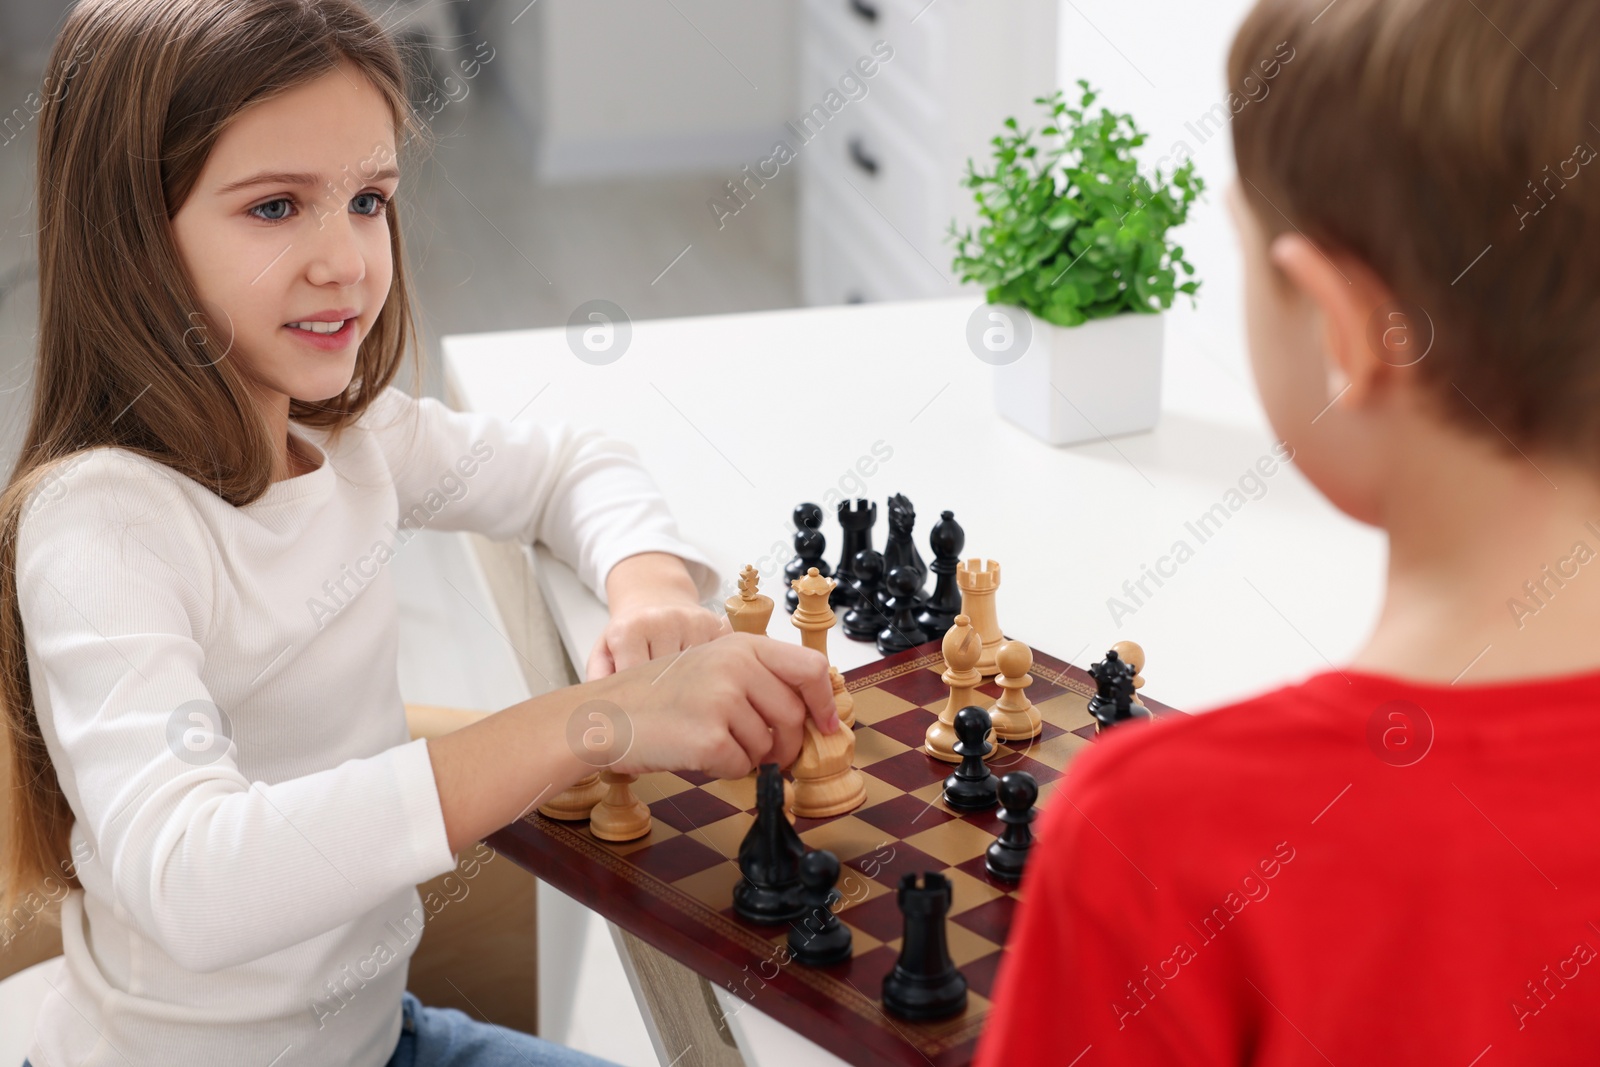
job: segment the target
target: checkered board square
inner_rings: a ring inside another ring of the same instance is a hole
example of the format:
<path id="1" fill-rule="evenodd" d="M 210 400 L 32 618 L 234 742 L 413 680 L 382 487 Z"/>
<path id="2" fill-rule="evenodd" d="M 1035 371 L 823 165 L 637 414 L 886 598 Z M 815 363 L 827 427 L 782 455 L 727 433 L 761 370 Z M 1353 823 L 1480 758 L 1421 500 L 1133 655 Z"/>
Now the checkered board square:
<path id="1" fill-rule="evenodd" d="M 970 1063 L 988 1008 L 1020 890 L 988 876 L 983 854 L 1002 829 L 997 810 L 960 814 L 941 800 L 942 781 L 954 768 L 919 751 L 923 735 L 947 698 L 939 643 L 932 642 L 844 674 L 855 701 L 856 766 L 863 772 L 868 798 L 855 812 L 823 820 L 798 819 L 795 827 L 808 847 L 830 849 L 841 861 L 839 917 L 853 933 L 853 958 L 828 968 L 811 968 L 794 961 L 786 953 L 787 926 L 760 926 L 739 918 L 731 908 L 739 844 L 754 820 L 755 779 L 716 780 L 689 773 L 647 775 L 633 787 L 653 812 L 653 830 L 640 840 L 614 845 L 595 839 L 585 823 L 562 823 L 533 813 L 488 837 L 489 845 L 615 923 L 852 1064 L 951 1067 Z M 907 872 L 940 872 L 952 882 L 953 902 L 947 925 L 948 949 L 970 985 L 965 1013 L 939 1022 L 913 1023 L 884 1014 L 880 984 L 897 959 L 903 929 L 894 890 Z M 1025 769 L 1039 781 L 1042 811 L 1072 756 L 1095 736 L 1087 705 L 1095 685 L 1084 671 L 1035 649 L 1029 696 L 1044 719 L 1043 733 L 1030 741 L 1003 745 L 991 764 L 996 774 Z M 1166 705 L 1141 697 L 1156 715 L 1173 713 Z M 990 680 L 981 690 L 992 702 L 1002 691 Z"/>

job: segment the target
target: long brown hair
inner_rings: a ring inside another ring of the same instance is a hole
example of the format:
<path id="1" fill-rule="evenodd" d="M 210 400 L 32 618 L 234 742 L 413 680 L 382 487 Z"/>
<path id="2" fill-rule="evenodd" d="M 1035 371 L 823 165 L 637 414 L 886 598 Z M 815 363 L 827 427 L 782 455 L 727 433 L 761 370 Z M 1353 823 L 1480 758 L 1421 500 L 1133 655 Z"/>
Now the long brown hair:
<path id="1" fill-rule="evenodd" d="M 220 132 L 241 110 L 352 61 L 386 98 L 394 114 L 398 147 L 428 138 L 408 104 L 404 62 L 386 31 L 353 0 L 83 0 L 74 7 L 52 49 L 37 128 L 38 352 L 28 429 L 15 468 L 0 499 L 0 685 L 11 812 L 0 857 L 0 916 L 8 915 L 22 894 L 64 882 L 81 889 L 68 853 L 73 816 L 44 745 L 33 702 L 17 593 L 16 545 L 25 503 L 64 465 L 91 448 L 115 446 L 146 456 L 196 481 L 236 507 L 255 501 L 269 488 L 275 451 L 270 428 L 234 361 L 225 358 L 227 337 L 207 324 L 175 244 L 169 220 L 187 199 Z M 391 207 L 392 290 L 360 348 L 352 381 L 341 395 L 320 403 L 290 402 L 289 419 L 328 431 L 335 440 L 393 380 L 415 334 L 395 201 Z"/>

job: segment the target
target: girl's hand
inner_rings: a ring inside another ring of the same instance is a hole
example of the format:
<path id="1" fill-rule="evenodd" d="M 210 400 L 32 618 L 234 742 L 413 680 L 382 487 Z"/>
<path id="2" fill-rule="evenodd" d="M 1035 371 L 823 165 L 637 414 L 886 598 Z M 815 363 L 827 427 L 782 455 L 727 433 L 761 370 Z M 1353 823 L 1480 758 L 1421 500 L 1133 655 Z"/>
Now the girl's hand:
<path id="1" fill-rule="evenodd" d="M 577 710 L 594 722 L 596 713 L 605 719 L 613 749 L 606 768 L 626 775 L 689 769 L 719 778 L 739 778 L 766 761 L 788 767 L 799 754 L 808 716 L 823 734 L 840 729 L 825 657 L 811 649 L 749 634 L 732 634 L 688 649 L 670 658 L 656 659 L 585 685 L 594 696 Z"/>
<path id="2" fill-rule="evenodd" d="M 716 615 L 699 604 L 694 584 L 683 562 L 672 554 L 655 552 L 627 557 L 613 567 L 605 578 L 611 618 L 593 649 L 586 666 L 586 679 L 593 680 L 708 642 L 732 630 L 725 616 Z"/>
<path id="3" fill-rule="evenodd" d="M 586 668 L 586 679 L 594 680 L 710 641 L 732 631 L 725 616 L 718 616 L 696 603 L 669 603 L 613 611 L 609 622 L 593 649 Z"/>

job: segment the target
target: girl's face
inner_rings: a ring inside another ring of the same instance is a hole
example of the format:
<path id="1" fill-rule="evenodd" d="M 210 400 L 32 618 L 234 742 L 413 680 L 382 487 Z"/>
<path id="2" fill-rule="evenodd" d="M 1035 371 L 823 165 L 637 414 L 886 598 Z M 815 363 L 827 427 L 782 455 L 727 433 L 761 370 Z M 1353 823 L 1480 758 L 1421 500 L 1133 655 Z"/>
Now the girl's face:
<path id="1" fill-rule="evenodd" d="M 178 251 L 225 358 L 235 360 L 271 409 L 286 412 L 290 398 L 314 403 L 339 395 L 352 380 L 359 345 L 381 309 L 391 283 L 392 265 L 387 203 L 398 185 L 393 117 L 385 99 L 353 63 L 345 62 L 336 70 L 241 111 L 218 138 L 191 193 L 171 220 Z M 331 335 L 307 331 L 310 321 L 322 329 L 344 323 Z M 194 314 L 194 327 L 205 328 L 206 322 Z"/>

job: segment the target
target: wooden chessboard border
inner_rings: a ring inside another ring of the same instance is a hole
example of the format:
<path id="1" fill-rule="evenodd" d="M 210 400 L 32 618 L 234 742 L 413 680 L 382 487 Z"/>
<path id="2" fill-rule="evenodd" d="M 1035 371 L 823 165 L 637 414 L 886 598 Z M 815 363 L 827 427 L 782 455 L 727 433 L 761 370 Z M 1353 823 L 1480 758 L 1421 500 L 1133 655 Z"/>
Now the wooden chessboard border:
<path id="1" fill-rule="evenodd" d="M 892 667 L 886 667 L 876 672 L 847 680 L 846 685 L 849 691 L 854 692 L 879 686 L 884 682 L 907 675 L 921 669 L 926 669 L 943 662 L 942 652 L 935 652 L 926 653 Z M 902 655 L 914 654 L 918 649 L 912 649 Z"/>

